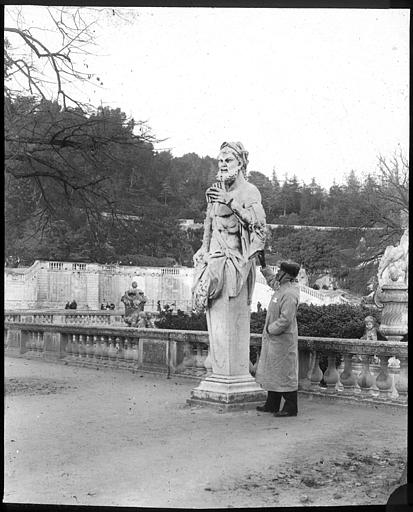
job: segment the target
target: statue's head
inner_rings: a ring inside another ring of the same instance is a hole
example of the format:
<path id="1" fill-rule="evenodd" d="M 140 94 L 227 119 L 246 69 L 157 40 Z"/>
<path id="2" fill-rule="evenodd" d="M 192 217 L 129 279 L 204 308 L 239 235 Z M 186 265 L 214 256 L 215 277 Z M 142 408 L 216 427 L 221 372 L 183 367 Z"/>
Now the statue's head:
<path id="1" fill-rule="evenodd" d="M 370 316 L 366 316 L 364 320 L 365 324 L 367 330 L 370 330 L 376 327 L 376 321 L 373 316 L 369 315 Z"/>
<path id="2" fill-rule="evenodd" d="M 223 142 L 220 147 L 220 151 L 218 155 L 218 167 L 217 180 L 230 185 L 234 182 L 240 172 L 242 172 L 245 178 L 248 161 L 248 153 L 241 142 Z"/>

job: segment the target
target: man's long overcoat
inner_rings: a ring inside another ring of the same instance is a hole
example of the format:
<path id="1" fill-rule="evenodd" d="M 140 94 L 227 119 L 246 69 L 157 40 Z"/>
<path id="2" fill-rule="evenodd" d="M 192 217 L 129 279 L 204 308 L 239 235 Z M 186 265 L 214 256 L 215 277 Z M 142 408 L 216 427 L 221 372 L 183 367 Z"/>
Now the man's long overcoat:
<path id="1" fill-rule="evenodd" d="M 275 292 L 268 307 L 266 319 L 262 336 L 262 348 L 256 374 L 256 381 L 261 384 L 266 391 L 286 392 L 298 390 L 298 333 L 296 317 L 296 313 L 299 301 L 299 288 L 297 283 L 285 282 Z M 276 280 L 274 272 L 268 268 L 263 268 L 262 272 L 269 285 L 274 288 Z"/>

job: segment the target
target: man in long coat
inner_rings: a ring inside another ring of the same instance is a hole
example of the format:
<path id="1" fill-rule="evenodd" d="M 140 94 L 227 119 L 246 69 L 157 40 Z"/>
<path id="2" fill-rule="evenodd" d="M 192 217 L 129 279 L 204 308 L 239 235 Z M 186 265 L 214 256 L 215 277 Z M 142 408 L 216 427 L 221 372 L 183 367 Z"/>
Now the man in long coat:
<path id="1" fill-rule="evenodd" d="M 262 348 L 256 374 L 256 381 L 268 392 L 266 404 L 256 409 L 263 412 L 273 412 L 275 417 L 297 416 L 298 366 L 298 334 L 296 316 L 297 309 L 299 302 L 299 289 L 296 278 L 300 269 L 299 264 L 292 262 L 282 262 L 276 274 L 265 265 L 265 260 L 263 251 L 258 254 L 262 273 L 266 279 L 269 286 L 275 290 L 267 310 L 267 314 L 262 337 Z M 285 401 L 283 409 L 279 411 L 280 404 L 282 396 Z"/>

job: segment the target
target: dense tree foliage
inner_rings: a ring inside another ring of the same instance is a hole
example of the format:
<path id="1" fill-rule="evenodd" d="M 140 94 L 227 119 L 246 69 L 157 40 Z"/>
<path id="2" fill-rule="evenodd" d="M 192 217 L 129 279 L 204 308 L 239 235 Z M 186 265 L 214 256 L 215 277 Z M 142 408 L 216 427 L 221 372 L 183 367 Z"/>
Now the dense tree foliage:
<path id="1" fill-rule="evenodd" d="M 4 51 L 5 95 L 5 255 L 18 257 L 22 265 L 29 265 L 37 258 L 76 260 L 148 265 L 192 264 L 192 255 L 200 247 L 205 206 L 205 189 L 215 181 L 217 162 L 213 157 L 200 157 L 193 153 L 174 158 L 169 151 L 155 151 L 158 140 L 144 122 L 128 118 L 120 108 L 86 105 L 71 95 L 70 83 L 74 81 L 79 86 L 92 80 L 101 80 L 86 68 L 79 71 L 77 57 L 87 51 L 93 40 L 92 21 L 82 18 L 83 8 L 45 8 L 61 38 L 54 47 L 43 44 L 41 28 L 25 26 L 20 12 L 14 26 L 7 26 Z M 342 185 L 333 185 L 327 192 L 312 178 L 309 184 L 299 182 L 296 176 L 280 178 L 275 168 L 270 178 L 255 169 L 250 170 L 248 179 L 259 188 L 269 224 L 285 224 L 285 228 L 270 230 L 267 245 L 269 264 L 285 257 L 298 260 L 312 276 L 328 269 L 356 287 L 358 272 L 370 272 L 385 247 L 398 241 L 401 235 L 399 212 L 408 210 L 408 163 L 402 154 L 395 154 L 390 161 L 379 156 L 377 172 L 362 179 L 351 171 Z M 363 232 L 354 230 L 336 232 L 307 230 L 294 231 L 287 227 L 293 224 L 350 227 L 383 227 L 382 231 Z M 199 227 L 185 231 L 179 228 L 179 219 L 193 219 Z M 359 268 L 350 275 L 348 268 Z"/>

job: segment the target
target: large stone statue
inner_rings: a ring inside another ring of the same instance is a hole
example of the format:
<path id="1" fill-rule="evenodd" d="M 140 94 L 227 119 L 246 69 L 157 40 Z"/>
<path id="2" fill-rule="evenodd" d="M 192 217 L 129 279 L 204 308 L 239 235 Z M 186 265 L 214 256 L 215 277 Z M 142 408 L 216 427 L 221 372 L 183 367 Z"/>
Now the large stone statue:
<path id="1" fill-rule="evenodd" d="M 254 185 L 246 180 L 246 170 L 248 162 L 248 153 L 240 142 L 223 142 L 218 157 L 217 183 L 207 189 L 206 194 L 208 204 L 207 208 L 202 246 L 194 256 L 196 271 L 193 293 L 194 307 L 199 310 L 205 307 L 209 334 L 210 348 L 209 356 L 212 373 L 192 393 L 191 403 L 196 402 L 220 403 L 230 409 L 246 402 L 260 402 L 265 395 L 249 373 L 250 311 L 250 307 L 255 281 L 255 254 L 264 248 L 265 240 L 265 213 L 262 206 L 260 193 Z"/>
<path id="2" fill-rule="evenodd" d="M 404 231 L 399 244 L 395 246 L 388 246 L 385 251 L 380 261 L 377 274 L 380 288 L 387 283 L 395 282 L 408 283 L 408 255 L 409 235 L 408 218 L 406 214 L 401 214 L 401 224 Z"/>
<path id="3" fill-rule="evenodd" d="M 125 306 L 125 312 L 124 319 L 127 324 L 132 327 L 137 327 L 139 320 L 139 313 L 144 310 L 144 306 L 147 301 L 147 298 L 142 290 L 138 289 L 136 281 L 134 281 L 129 289 L 125 291 L 125 292 L 121 299 Z"/>
<path id="4" fill-rule="evenodd" d="M 375 296 L 375 303 L 379 306 L 383 308 L 380 328 L 380 332 L 390 341 L 400 341 L 407 335 L 408 319 L 408 250 L 409 238 L 408 215 L 403 212 L 401 214 L 401 227 L 405 230 L 398 245 L 394 246 L 388 246 L 385 251 L 379 264 L 377 276 L 378 278 L 378 287 Z"/>

